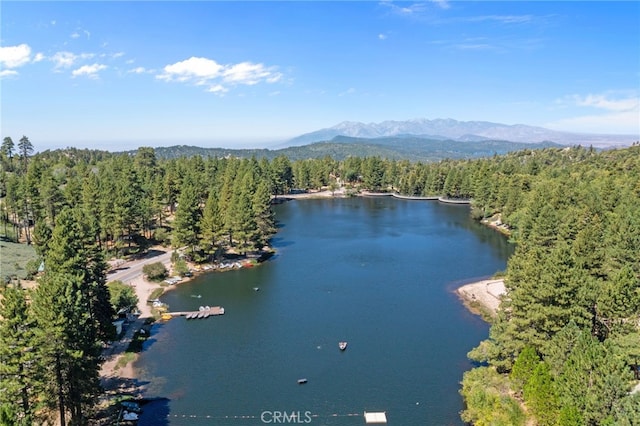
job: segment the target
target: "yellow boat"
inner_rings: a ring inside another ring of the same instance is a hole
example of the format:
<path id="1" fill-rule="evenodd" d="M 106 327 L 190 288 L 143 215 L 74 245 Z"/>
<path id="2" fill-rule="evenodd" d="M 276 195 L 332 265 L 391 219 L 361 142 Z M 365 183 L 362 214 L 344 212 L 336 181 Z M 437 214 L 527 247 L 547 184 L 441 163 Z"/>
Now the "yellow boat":
<path id="1" fill-rule="evenodd" d="M 161 315 L 161 319 L 164 320 L 168 320 L 172 319 L 173 316 L 171 314 L 165 313 Z"/>

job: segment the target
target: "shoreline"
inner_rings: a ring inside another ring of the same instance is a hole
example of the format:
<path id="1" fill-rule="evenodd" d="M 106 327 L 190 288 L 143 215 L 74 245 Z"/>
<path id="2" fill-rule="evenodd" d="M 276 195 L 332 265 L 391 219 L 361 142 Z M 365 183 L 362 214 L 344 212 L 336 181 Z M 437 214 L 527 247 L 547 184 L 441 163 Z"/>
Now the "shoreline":
<path id="1" fill-rule="evenodd" d="M 503 278 L 497 278 L 495 279 L 486 279 L 469 283 L 459 287 L 454 291 L 461 300 L 466 308 L 471 312 L 482 317 L 485 321 L 490 322 L 495 317 L 501 301 L 506 291 Z"/>
<path id="2" fill-rule="evenodd" d="M 113 342 L 102 351 L 105 359 L 100 371 L 100 378 L 106 391 L 114 391 L 114 382 L 123 381 L 135 381 L 137 376 L 133 365 L 140 355 L 138 351 L 123 365 L 119 365 L 119 361 L 124 355 L 133 338 L 145 325 L 158 321 L 168 321 L 158 318 L 154 313 L 154 307 L 149 302 L 151 294 L 158 289 L 164 290 L 156 297 L 158 299 L 181 284 L 189 282 L 201 275 L 217 272 L 224 272 L 248 267 L 245 262 L 251 261 L 249 257 L 245 256 L 232 261 L 224 262 L 234 265 L 240 264 L 242 266 L 234 266 L 221 268 L 220 266 L 207 269 L 188 263 L 193 276 L 187 277 L 181 277 L 180 281 L 173 284 L 168 284 L 164 282 L 151 282 L 141 273 L 124 283 L 133 288 L 138 299 L 137 309 L 139 313 L 133 321 L 129 316 L 129 322 L 123 335 L 119 340 Z M 169 273 L 167 279 L 175 274 L 171 266 L 171 259 L 162 262 Z M 268 259 L 274 252 L 270 250 L 262 253 L 257 259 Z M 251 267 L 258 266 L 252 262 Z M 107 279 L 107 282 L 116 281 Z"/>
<path id="3" fill-rule="evenodd" d="M 460 199 L 451 199 L 440 196 L 415 196 L 403 195 L 396 192 L 379 192 L 359 191 L 349 192 L 344 186 L 335 190 L 328 190 L 308 192 L 292 193 L 276 196 L 272 199 L 274 203 L 279 203 L 297 199 L 312 199 L 335 198 L 362 197 L 364 198 L 389 197 L 405 200 L 432 201 L 436 201 L 447 204 L 470 205 L 472 200 Z"/>
<path id="4" fill-rule="evenodd" d="M 190 265 L 193 272 L 192 277 L 183 277 L 179 282 L 169 285 L 148 281 L 141 272 L 125 283 L 133 287 L 138 298 L 137 308 L 140 313 L 135 320 L 130 322 L 123 336 L 120 340 L 112 342 L 103 352 L 105 359 L 100 371 L 100 380 L 104 390 L 106 402 L 123 395 L 129 395 L 138 398 L 143 396 L 146 384 L 140 381 L 139 375 L 134 366 L 142 352 L 136 352 L 126 357 L 124 366 L 119 360 L 124 357 L 127 349 L 134 336 L 144 328 L 149 332 L 149 327 L 145 327 L 154 316 L 153 308 L 151 304 L 147 302 L 152 292 L 160 288 L 164 289 L 158 298 L 182 283 L 189 282 L 198 276 L 214 272 L 223 272 L 237 269 L 232 267 L 204 269 Z M 479 315 L 488 323 L 495 316 L 500 302 L 500 298 L 505 292 L 504 279 L 486 279 L 461 285 L 455 291 L 465 307 L 472 313 Z M 344 198 L 352 196 L 377 196 L 373 193 L 355 194 L 348 193 L 343 187 L 333 191 L 329 190 L 306 193 L 292 194 L 275 198 L 273 202 L 284 202 L 295 199 Z M 444 201 L 437 197 L 407 197 L 399 196 L 398 199 L 412 199 Z M 169 272 L 168 276 L 173 276 L 170 259 L 163 262 Z M 233 263 L 239 262 L 243 265 L 249 259 L 245 257 L 228 262 Z M 501 230 L 487 223 L 482 223 L 496 230 Z M 264 252 L 260 257 L 266 256 Z M 460 204 L 469 204 L 465 202 Z"/>

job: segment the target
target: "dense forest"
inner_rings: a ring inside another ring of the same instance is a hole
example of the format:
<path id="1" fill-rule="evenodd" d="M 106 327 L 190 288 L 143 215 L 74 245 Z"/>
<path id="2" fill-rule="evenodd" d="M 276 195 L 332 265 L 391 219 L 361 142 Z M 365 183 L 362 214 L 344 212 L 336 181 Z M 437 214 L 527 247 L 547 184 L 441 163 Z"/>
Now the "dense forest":
<path id="1" fill-rule="evenodd" d="M 87 424 L 99 392 L 100 345 L 113 336 L 109 326 L 113 311 L 106 286 L 104 258 L 130 256 L 156 243 L 184 247 L 196 263 L 227 254 L 263 251 L 276 231 L 271 202 L 294 189 L 347 187 L 350 195 L 361 189 L 472 199 L 472 217 L 501 222 L 517 247 L 506 271 L 507 293 L 487 339 L 468 355 L 479 364 L 464 376 L 461 392 L 467 404 L 461 418 L 478 425 L 594 425 L 607 424 L 632 425 L 640 423 L 640 393 L 630 395 L 640 360 L 640 146 L 604 151 L 578 147 L 520 151 L 483 159 L 422 162 L 372 157 L 291 159 L 283 155 L 270 159 L 190 156 L 162 159 L 151 147 L 118 154 L 101 151 L 69 149 L 35 153 L 27 136 L 15 145 L 7 136 L 2 143 L 0 185 L 2 231 L 6 238 L 34 245 L 46 268 L 35 291 L 26 293 L 7 276 L 0 304 L 0 424 L 27 424 L 56 409 L 74 424 Z"/>
<path id="2" fill-rule="evenodd" d="M 194 146 L 180 145 L 154 148 L 158 159 L 169 159 L 187 156 L 252 158 L 272 160 L 283 155 L 292 161 L 308 159 L 320 159 L 328 156 L 339 161 L 352 157 L 381 157 L 389 159 L 430 162 L 448 159 L 462 159 L 477 158 L 526 149 L 538 149 L 563 146 L 552 142 L 526 143 L 498 140 L 460 141 L 408 135 L 404 136 L 369 138 L 361 138 L 337 136 L 328 141 L 319 142 L 277 149 L 252 149 L 206 148 Z M 126 152 L 133 155 L 135 151 Z"/>

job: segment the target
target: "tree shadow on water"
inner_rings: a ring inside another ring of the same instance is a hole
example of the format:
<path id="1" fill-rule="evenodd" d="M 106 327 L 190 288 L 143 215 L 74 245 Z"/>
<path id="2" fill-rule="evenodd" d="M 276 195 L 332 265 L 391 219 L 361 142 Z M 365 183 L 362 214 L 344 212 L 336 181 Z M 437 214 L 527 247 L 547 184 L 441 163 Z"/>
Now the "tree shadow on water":
<path id="1" fill-rule="evenodd" d="M 274 248 L 278 248 L 287 247 L 296 244 L 292 241 L 283 239 L 284 238 L 279 237 L 275 237 L 270 239 L 271 243 Z"/>
<path id="2" fill-rule="evenodd" d="M 137 425 L 142 426 L 164 426 L 169 425 L 170 406 L 169 405 L 170 399 L 166 398 L 154 398 L 148 400 L 142 404 L 142 412 L 139 417 Z"/>

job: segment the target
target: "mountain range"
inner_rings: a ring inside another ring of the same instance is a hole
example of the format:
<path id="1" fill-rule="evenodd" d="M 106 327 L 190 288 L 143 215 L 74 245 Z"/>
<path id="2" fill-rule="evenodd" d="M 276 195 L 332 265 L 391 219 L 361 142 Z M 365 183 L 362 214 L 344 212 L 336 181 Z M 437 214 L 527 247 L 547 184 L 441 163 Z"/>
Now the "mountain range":
<path id="1" fill-rule="evenodd" d="M 322 129 L 301 135 L 287 141 L 284 146 L 297 146 L 333 140 L 337 136 L 342 136 L 371 139 L 395 136 L 415 136 L 432 140 L 450 140 L 468 142 L 495 140 L 525 143 L 531 143 L 552 142 L 563 145 L 576 145 L 600 147 L 626 146 L 638 141 L 639 135 L 616 135 L 562 132 L 549 129 L 521 124 L 511 125 L 481 121 L 461 121 L 449 119 L 415 119 L 404 121 L 385 121 L 378 123 L 367 123 L 347 121 L 342 122 L 332 127 Z"/>

